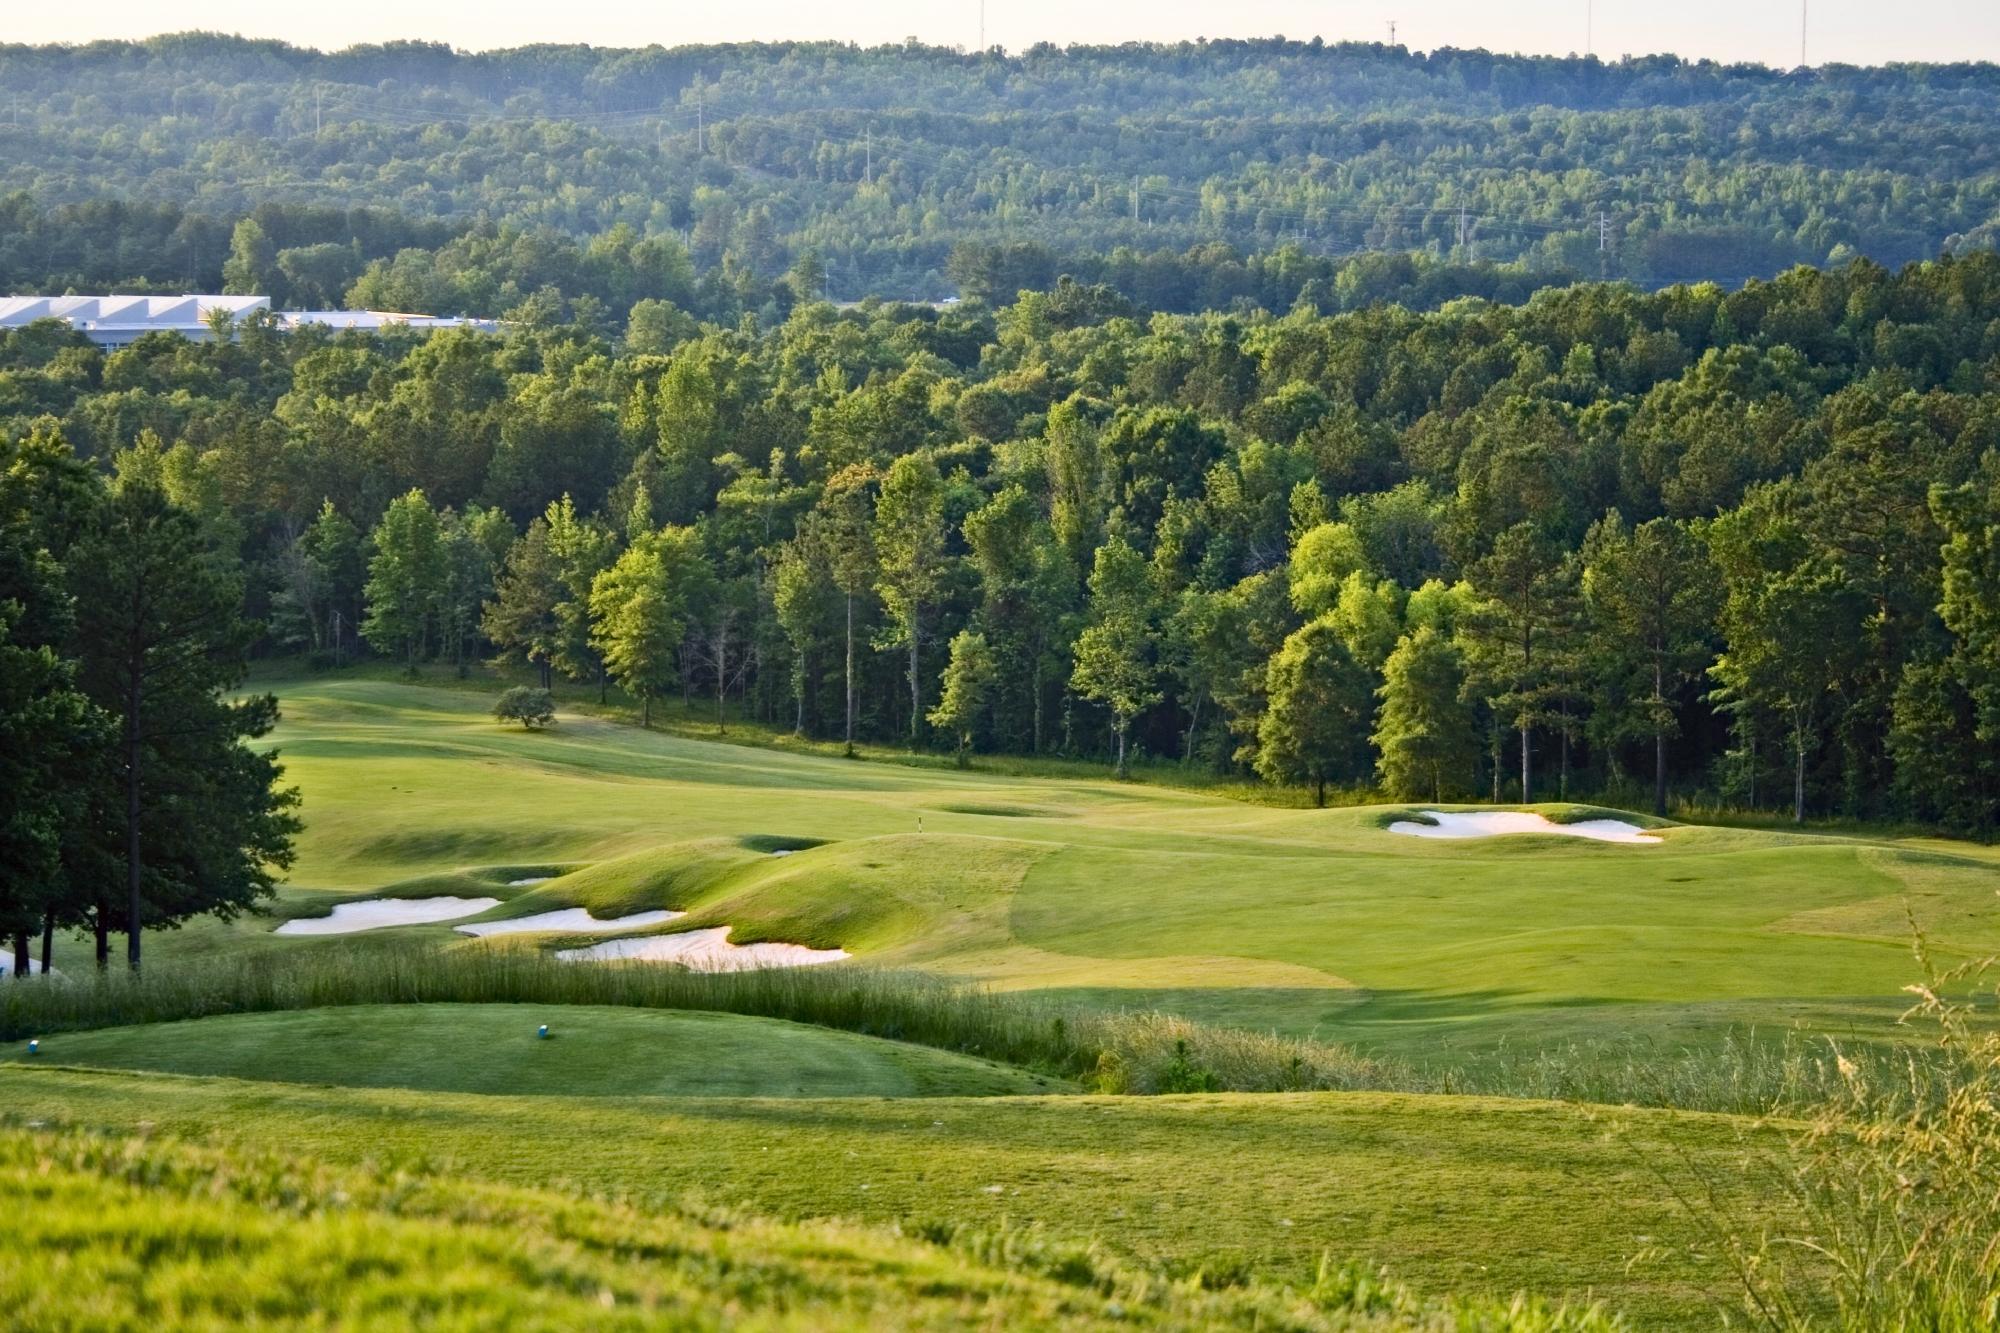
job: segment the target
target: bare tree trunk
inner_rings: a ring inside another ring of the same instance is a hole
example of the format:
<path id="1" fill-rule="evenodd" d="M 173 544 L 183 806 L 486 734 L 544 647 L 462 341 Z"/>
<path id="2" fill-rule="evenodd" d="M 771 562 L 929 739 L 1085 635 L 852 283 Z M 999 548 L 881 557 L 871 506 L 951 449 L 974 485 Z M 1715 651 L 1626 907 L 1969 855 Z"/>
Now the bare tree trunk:
<path id="1" fill-rule="evenodd" d="M 1795 734 L 1794 743 L 1795 755 L 1794 810 L 1794 823 L 1798 824 L 1803 822 L 1805 799 L 1806 746 L 1803 734 Z"/>
<path id="2" fill-rule="evenodd" d="M 142 742 L 140 712 L 143 699 L 143 651 L 135 642 L 131 650 L 126 704 L 128 712 L 125 734 L 126 762 L 126 865 L 128 965 L 135 974 L 141 967 L 142 897 L 141 827 L 141 764 Z"/>
<path id="3" fill-rule="evenodd" d="M 95 918 L 93 923 L 96 966 L 100 972 L 108 971 L 109 962 L 109 947 L 108 904 L 100 902 L 96 906 Z"/>
<path id="4" fill-rule="evenodd" d="M 1182 766 L 1187 767 L 1191 762 L 1193 745 L 1200 719 L 1202 699 L 1202 693 L 1197 690 L 1190 713 L 1189 724 L 1185 733 Z"/>
<path id="5" fill-rule="evenodd" d="M 1531 727 L 1523 723 L 1519 730 L 1520 738 L 1520 757 L 1521 803 L 1525 805 L 1532 802 L 1531 775 Z"/>
<path id="6" fill-rule="evenodd" d="M 1128 722 L 1120 720 L 1117 725 L 1117 758 L 1115 774 L 1120 781 L 1128 778 L 1127 740 Z"/>
<path id="7" fill-rule="evenodd" d="M 1041 652 L 1037 650 L 1032 671 L 1033 703 L 1033 723 L 1032 752 L 1038 755 L 1042 752 L 1044 727 L 1044 686 L 1042 677 Z"/>
<path id="8" fill-rule="evenodd" d="M 908 678 L 911 708 L 910 725 L 910 743 L 914 750 L 919 744 L 922 713 L 919 668 L 920 644 L 920 609 L 913 605 L 911 611 Z"/>
<path id="9" fill-rule="evenodd" d="M 845 755 L 853 758 L 854 752 L 856 709 L 855 703 L 854 620 L 854 599 L 851 593 L 846 596 L 845 689 Z"/>
<path id="10" fill-rule="evenodd" d="M 726 625 L 718 630 L 715 642 L 716 682 L 716 695 L 718 734 L 726 734 L 725 704 L 727 683 L 727 651 L 728 639 Z"/>
<path id="11" fill-rule="evenodd" d="M 16 933 L 13 939 L 13 969 L 16 980 L 24 979 L 30 974 L 32 963 L 30 947 L 30 937 L 26 931 Z"/>
<path id="12" fill-rule="evenodd" d="M 1317 777 L 1315 791 L 1315 808 L 1324 808 L 1325 802 L 1326 781 L 1324 777 Z"/>
<path id="13" fill-rule="evenodd" d="M 1663 818 L 1667 812 L 1666 747 L 1665 729 L 1661 717 L 1664 701 L 1662 672 L 1661 663 L 1656 655 L 1655 664 L 1655 759 L 1654 814 Z"/>
<path id="14" fill-rule="evenodd" d="M 44 976 L 49 975 L 51 970 L 53 937 L 55 929 L 55 911 L 51 909 L 45 912 L 41 940 L 41 969 Z"/>
<path id="15" fill-rule="evenodd" d="M 643 697 L 642 712 L 642 727 L 650 727 L 651 708 L 653 697 L 650 692 Z"/>

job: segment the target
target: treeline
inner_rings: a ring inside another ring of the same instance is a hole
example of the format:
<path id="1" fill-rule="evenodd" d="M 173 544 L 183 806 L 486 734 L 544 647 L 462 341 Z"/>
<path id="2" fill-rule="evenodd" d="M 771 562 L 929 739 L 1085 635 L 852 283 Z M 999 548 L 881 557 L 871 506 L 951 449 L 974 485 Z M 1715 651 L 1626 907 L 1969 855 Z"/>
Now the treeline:
<path id="1" fill-rule="evenodd" d="M 95 936 L 97 965 L 108 966 L 111 933 L 126 932 L 128 965 L 140 967 L 142 933 L 210 913 L 227 918 L 270 895 L 275 873 L 290 863 L 296 793 L 276 785 L 282 770 L 272 755 L 248 744 L 270 731 L 278 706 L 270 695 L 234 698 L 259 630 L 246 617 L 243 569 L 231 536 L 173 502 L 161 452 L 145 446 L 120 452 L 112 476 L 80 460 L 52 427 L 0 439 L 0 751 L 7 771 L 0 785 L 0 935 L 17 979 L 33 970 L 32 942 L 40 937 L 40 969 L 47 971 L 55 931 L 74 928 Z"/>
<path id="2" fill-rule="evenodd" d="M 1991 65 L 1775 70 L 1652 57 L 1616 62 L 1274 41 L 975 52 L 812 43 L 639 50 L 551 47 L 471 54 L 415 43 L 329 53 L 195 33 L 136 43 L 0 48 L 0 82 L 20 96 L 21 114 L 0 129 L 0 191 L 23 191 L 46 209 L 115 199 L 136 210 L 174 205 L 229 225 L 267 203 L 386 210 L 412 229 L 444 222 L 591 238 L 623 223 L 647 241 L 673 237 L 701 274 L 774 280 L 810 256 L 830 298 L 950 296 L 945 260 L 954 245 L 1035 241 L 1080 275 L 1084 255 L 1177 253 L 1216 243 L 1263 255 L 1289 244 L 1326 259 L 1369 249 L 1622 278 L 1649 286 L 1704 279 L 1732 282 L 1861 254 L 1890 265 L 1993 242 L 2000 211 L 2000 159 L 1988 129 L 2000 104 L 2000 76 Z M 213 228 L 130 249 L 167 279 L 217 248 Z M 376 237 L 323 234 L 271 243 L 279 250 L 358 243 L 361 267 L 396 258 Z M 328 251 L 295 261 L 298 282 L 324 290 L 346 261 Z M 1140 297 L 1154 309 L 1216 308 Z M 75 270 L 44 265 L 35 281 Z"/>
<path id="3" fill-rule="evenodd" d="M 592 689 L 614 681 L 645 706 L 670 692 L 811 735 L 983 751 L 1164 758 L 1311 788 L 1372 787 L 1399 797 L 1687 799 L 1988 829 L 2000 811 L 2000 547 L 2000 257 L 1984 254 L 1887 271 L 1862 261 L 1743 288 L 1571 285 L 1511 306 L 1464 298 L 1427 314 L 1379 304 L 1349 313 L 1135 318 L 1115 290 L 1072 281 L 998 309 L 800 303 L 780 325 L 657 325 L 639 347 L 570 323 L 523 324 L 504 336 L 282 337 L 252 328 L 235 342 L 192 345 L 161 335 L 106 358 L 63 329 L 40 325 L 0 344 L 0 412 L 100 459 L 155 453 L 166 493 L 241 554 L 268 651 L 309 651 L 331 666 L 368 648 L 405 663 L 498 656 Z"/>

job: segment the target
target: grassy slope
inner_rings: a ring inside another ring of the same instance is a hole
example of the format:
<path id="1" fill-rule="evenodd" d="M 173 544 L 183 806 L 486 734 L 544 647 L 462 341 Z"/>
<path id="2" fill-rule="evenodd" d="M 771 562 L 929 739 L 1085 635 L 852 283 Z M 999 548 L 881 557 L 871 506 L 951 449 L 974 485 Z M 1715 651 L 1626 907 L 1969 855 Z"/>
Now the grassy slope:
<path id="1" fill-rule="evenodd" d="M 1357 1041 L 1419 1060 L 1453 1060 L 1496 1045 L 1634 1036 L 1694 1041 L 1736 1024 L 1799 1020 L 1840 1031 L 1881 1033 L 1910 974 L 1904 896 L 1947 958 L 1999 945 L 1989 848 L 1678 826 L 1655 848 L 1529 837 L 1452 845 L 1386 834 L 1381 810 L 1273 810 L 1186 791 L 852 762 L 712 743 L 575 716 L 539 735 L 495 727 L 477 694 L 372 680 L 321 678 L 278 683 L 287 714 L 277 740 L 307 799 L 307 828 L 286 911 L 320 910 L 334 895 L 415 880 L 400 892 L 488 892 L 512 899 L 495 916 L 583 901 L 604 912 L 670 903 L 694 912 L 679 928 L 729 922 L 739 935 L 847 947 L 871 959 L 1073 994 L 1089 1003 L 1164 1005 L 1195 1016 Z M 252 922 L 197 925 L 160 941 L 162 958 L 220 949 L 299 947 Z M 493 882 L 553 863 L 591 863 L 634 857 L 527 891 Z M 829 841 L 781 859 L 757 850 L 770 837 Z M 483 880 L 453 872 L 475 864 L 508 868 Z"/>
<path id="2" fill-rule="evenodd" d="M 1032 1328 L 1483 1329 L 1588 1330 L 1590 1319 L 1526 1321 L 1499 1310 L 1439 1307 L 1378 1283 L 1321 1282 L 1315 1300 L 1262 1288 L 1203 1291 L 1122 1268 L 1087 1250 L 1019 1234 L 958 1239 L 948 1248 L 857 1226 L 784 1224 L 611 1203 L 392 1168 L 333 1168 L 298 1157 L 0 1128 L 0 1192 L 15 1205 L 0 1258 L 0 1304 L 12 1329 L 411 1328 L 426 1330 Z"/>
<path id="3" fill-rule="evenodd" d="M 917 1046 L 793 1023 L 727 1014 L 577 1006 L 483 1004 L 367 1006 L 225 1016 L 64 1034 L 42 1040 L 41 1062 L 302 1083 L 482 1093 L 545 1094 L 579 1097 L 630 1095 L 803 1097 L 858 1096 L 897 1097 L 980 1096 L 1055 1090 L 1052 1081 L 1008 1066 Z M 25 1058 L 18 1046 L 0 1051 L 0 1062 Z M 552 1026 L 550 1039 L 536 1037 L 541 1023 Z"/>
<path id="4" fill-rule="evenodd" d="M 1714 1301 L 1728 1299 L 1732 1281 L 1712 1248 L 1671 1197 L 1667 1181 L 1711 1181 L 1734 1207 L 1760 1207 L 1754 1173 L 1746 1170 L 1775 1140 L 1733 1118 L 1652 1112 L 1588 1114 L 1561 1105 L 1488 1099 L 1339 1094 L 1130 1098 L 1077 1097 L 910 1100 L 564 1099 L 350 1089 L 14 1066 L 0 1067 L 0 1104 L 18 1117 L 129 1133 L 138 1128 L 249 1149 L 292 1151 L 329 1164 L 381 1162 L 529 1187 L 561 1182 L 631 1200 L 697 1198 L 781 1217 L 829 1216 L 952 1226 L 1038 1225 L 1054 1236 L 1098 1240 L 1117 1254 L 1174 1268 L 1310 1281 L 1324 1256 L 1375 1259 L 1425 1291 L 1467 1294 L 1597 1295 L 1653 1325 L 1713 1326 Z"/>

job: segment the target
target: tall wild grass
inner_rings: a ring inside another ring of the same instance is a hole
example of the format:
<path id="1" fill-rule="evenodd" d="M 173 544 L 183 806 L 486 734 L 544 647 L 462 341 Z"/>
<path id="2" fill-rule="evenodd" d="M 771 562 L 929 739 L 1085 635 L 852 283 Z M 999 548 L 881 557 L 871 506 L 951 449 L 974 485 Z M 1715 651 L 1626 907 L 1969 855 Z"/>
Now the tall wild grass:
<path id="1" fill-rule="evenodd" d="M 66 1030 L 188 1019 L 223 1014 L 370 1004 L 508 1002 L 720 1011 L 795 1021 L 930 1046 L 1036 1069 L 1107 1091 L 1270 1091 L 1374 1087 L 1398 1081 L 1393 1071 L 1340 1046 L 1206 1027 L 1166 1015 L 1072 1012 L 1028 996 L 1004 994 L 912 972 L 843 967 L 704 973 L 651 963 L 575 964 L 531 948 L 412 945 L 404 948 L 330 949 L 207 960 L 141 974 L 114 971 L 77 978 L 39 978 L 0 985 L 0 1041 Z"/>
<path id="2" fill-rule="evenodd" d="M 1760 1326 L 1789 1333 L 1825 1329 L 1984 1333 L 2000 1327 L 2000 1034 L 1979 1021 L 1971 993 L 1983 988 L 1997 961 L 1991 958 L 1940 971 L 1920 939 L 1918 953 L 1926 980 L 1908 988 L 1916 1002 L 1904 1018 L 1923 1023 L 1936 1039 L 1928 1051 L 1907 1053 L 1901 1061 L 1866 1064 L 1835 1055 L 1840 1087 L 1811 1110 L 1792 1152 L 1769 1171 L 1794 1206 L 1783 1213 L 1790 1225 L 1751 1229 L 1690 1200 L 1737 1262 L 1750 1315 Z"/>

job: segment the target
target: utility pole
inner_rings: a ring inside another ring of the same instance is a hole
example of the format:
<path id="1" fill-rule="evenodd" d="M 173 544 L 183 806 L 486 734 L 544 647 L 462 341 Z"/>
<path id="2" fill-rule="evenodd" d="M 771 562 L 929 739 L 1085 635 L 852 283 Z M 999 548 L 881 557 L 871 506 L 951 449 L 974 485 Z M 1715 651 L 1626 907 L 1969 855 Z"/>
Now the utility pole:
<path id="1" fill-rule="evenodd" d="M 1803 69 L 1807 64 L 1808 0 L 1801 0 L 1800 65 Z"/>
<path id="2" fill-rule="evenodd" d="M 1461 261 L 1463 260 L 1466 243 L 1467 227 L 1467 212 L 1465 204 L 1461 201 L 1457 225 L 1457 247 Z"/>
<path id="3" fill-rule="evenodd" d="M 319 137 L 322 126 L 321 106 L 322 102 L 322 89 L 316 84 L 315 89 L 315 138 Z"/>
<path id="4" fill-rule="evenodd" d="M 1598 230 L 1600 243 L 1600 278 L 1608 278 L 1609 249 L 1608 242 L 1608 216 L 1604 210 L 1600 209 Z"/>
<path id="5" fill-rule="evenodd" d="M 1388 44 L 1393 48 L 1396 44 L 1396 20 L 1392 19 L 1387 23 L 1388 33 Z"/>
<path id="6" fill-rule="evenodd" d="M 1134 177 L 1131 191 L 1131 203 L 1132 221 L 1136 224 L 1139 220 L 1140 199 L 1139 190 L 1139 179 Z"/>

